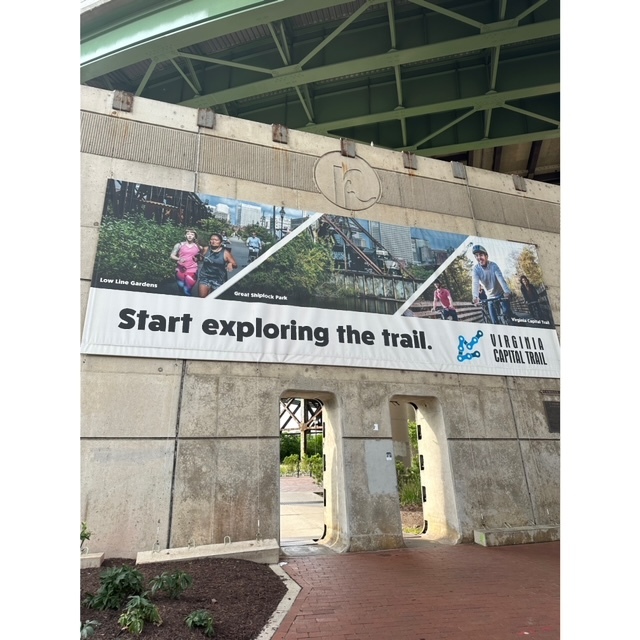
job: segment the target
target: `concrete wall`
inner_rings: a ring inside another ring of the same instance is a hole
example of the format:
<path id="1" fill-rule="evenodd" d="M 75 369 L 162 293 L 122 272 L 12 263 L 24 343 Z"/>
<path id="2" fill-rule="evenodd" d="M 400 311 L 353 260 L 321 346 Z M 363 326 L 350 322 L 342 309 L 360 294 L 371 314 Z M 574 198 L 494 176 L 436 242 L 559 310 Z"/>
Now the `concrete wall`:
<path id="1" fill-rule="evenodd" d="M 559 380 L 337 367 L 149 359 L 82 355 L 82 517 L 92 530 L 91 551 L 104 551 L 107 557 L 134 557 L 138 551 L 170 547 L 264 538 L 279 538 L 279 432 L 278 403 L 280 397 L 320 397 L 325 403 L 327 428 L 325 489 L 327 494 L 325 543 L 340 551 L 392 548 L 403 545 L 394 466 L 385 454 L 398 448 L 400 414 L 389 409 L 392 398 L 412 402 L 431 442 L 423 451 L 437 471 L 423 477 L 432 500 L 424 510 L 430 524 L 426 536 L 445 542 L 473 541 L 473 528 L 559 523 L 559 435 L 549 433 L 542 401 L 559 399 Z M 318 156 L 340 150 L 340 141 L 290 130 L 287 144 L 272 143 L 272 127 L 217 115 L 213 129 L 197 126 L 198 111 L 135 97 L 131 113 L 112 109 L 114 93 L 82 86 L 81 323 L 84 318 L 107 180 L 112 178 L 344 216 L 345 211 L 323 196 L 312 173 Z M 526 180 L 526 191 L 516 190 L 512 177 L 466 167 L 466 179 L 454 178 L 450 163 L 418 157 L 416 170 L 405 170 L 401 153 L 356 144 L 357 155 L 374 168 L 381 187 L 381 198 L 365 214 L 372 220 L 536 244 L 556 324 L 560 327 L 559 187 Z"/>

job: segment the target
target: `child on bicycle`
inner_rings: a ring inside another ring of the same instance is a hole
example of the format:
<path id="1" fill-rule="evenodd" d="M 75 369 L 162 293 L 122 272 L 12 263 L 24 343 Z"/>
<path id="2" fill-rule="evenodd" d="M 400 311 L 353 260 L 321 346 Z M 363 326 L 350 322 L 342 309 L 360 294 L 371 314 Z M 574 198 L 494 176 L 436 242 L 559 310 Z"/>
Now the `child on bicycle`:
<path id="1" fill-rule="evenodd" d="M 441 313 L 442 319 L 446 320 L 450 318 L 455 321 L 458 321 L 458 316 L 453 304 L 451 295 L 448 289 L 442 286 L 441 282 L 436 280 L 434 283 L 435 288 L 434 295 L 433 306 L 432 310 L 436 311 L 438 301 L 442 306 Z"/>

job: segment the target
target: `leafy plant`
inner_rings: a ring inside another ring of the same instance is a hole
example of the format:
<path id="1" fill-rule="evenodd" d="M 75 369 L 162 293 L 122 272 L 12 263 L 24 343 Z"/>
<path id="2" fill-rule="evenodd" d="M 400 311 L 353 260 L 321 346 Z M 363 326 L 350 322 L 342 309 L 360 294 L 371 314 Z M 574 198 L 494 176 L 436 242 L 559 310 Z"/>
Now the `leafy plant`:
<path id="1" fill-rule="evenodd" d="M 285 457 L 281 465 L 281 473 L 285 474 L 290 474 L 294 473 L 299 469 L 300 463 L 300 458 L 298 454 L 292 454 Z"/>
<path id="2" fill-rule="evenodd" d="M 302 462 L 301 469 L 309 472 L 311 476 L 318 485 L 322 485 L 324 465 L 322 454 L 314 454 L 314 455 L 305 457 Z"/>
<path id="3" fill-rule="evenodd" d="M 202 628 L 205 636 L 210 637 L 214 636 L 214 621 L 212 616 L 207 610 L 197 610 L 188 615 L 185 620 L 187 627 L 191 629 L 198 628 Z"/>
<path id="4" fill-rule="evenodd" d="M 81 624 L 81 640 L 85 640 L 91 637 L 95 634 L 97 626 L 100 626 L 100 622 L 93 620 L 88 620 Z"/>
<path id="5" fill-rule="evenodd" d="M 84 603 L 88 607 L 100 610 L 112 609 L 116 609 L 120 608 L 126 599 L 130 596 L 140 595 L 143 591 L 144 585 L 144 579 L 142 574 L 137 570 L 130 566 L 125 565 L 120 567 L 111 567 L 101 574 L 100 579 L 100 587 L 95 595 L 90 594 L 85 598 Z"/>
<path id="6" fill-rule="evenodd" d="M 84 545 L 85 542 L 89 540 L 92 534 L 92 532 L 88 530 L 87 526 L 85 522 L 81 522 L 81 532 L 80 536 L 81 542 L 80 548 L 82 549 Z"/>
<path id="7" fill-rule="evenodd" d="M 135 214 L 119 219 L 107 219 L 102 223 L 97 250 L 94 275 L 106 278 L 145 281 L 155 284 L 174 277 L 175 262 L 168 258 L 175 243 L 184 239 L 184 229 L 170 223 L 160 224 Z"/>
<path id="8" fill-rule="evenodd" d="M 417 423 L 414 421 L 408 421 L 409 444 L 411 449 L 412 459 L 411 466 L 407 467 L 400 461 L 396 460 L 396 470 L 400 503 L 402 507 L 421 505 L 422 495 L 419 462 L 417 432 Z"/>
<path id="9" fill-rule="evenodd" d="M 302 234 L 295 238 L 269 258 L 257 269 L 248 274 L 233 288 L 222 294 L 222 299 L 235 299 L 234 291 L 250 292 L 257 291 L 281 295 L 286 294 L 290 301 L 295 300 L 307 301 L 315 295 L 331 292 L 331 268 L 333 261 L 331 250 L 325 242 L 321 241 L 314 243 L 310 236 Z"/>
<path id="10" fill-rule="evenodd" d="M 145 622 L 149 622 L 158 626 L 163 623 L 156 605 L 146 598 L 146 591 L 145 594 L 132 596 L 129 599 L 126 609 L 119 619 L 118 622 L 122 630 L 127 630 L 133 635 L 140 635 L 144 627 Z"/>
<path id="11" fill-rule="evenodd" d="M 150 581 L 150 593 L 153 597 L 158 591 L 165 591 L 171 599 L 176 599 L 189 587 L 193 584 L 193 580 L 191 576 L 184 572 L 179 571 L 174 573 L 164 572 Z"/>
<path id="12" fill-rule="evenodd" d="M 292 455 L 298 455 L 300 451 L 300 434 L 296 433 L 295 434 L 289 433 L 281 433 L 280 438 L 280 461 L 282 465 L 288 457 Z"/>

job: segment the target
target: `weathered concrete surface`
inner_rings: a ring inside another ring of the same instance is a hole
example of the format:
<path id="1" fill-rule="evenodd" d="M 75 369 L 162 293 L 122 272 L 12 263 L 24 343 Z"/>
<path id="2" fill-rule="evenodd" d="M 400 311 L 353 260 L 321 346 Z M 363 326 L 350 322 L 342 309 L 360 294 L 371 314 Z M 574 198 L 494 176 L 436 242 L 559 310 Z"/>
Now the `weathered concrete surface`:
<path id="1" fill-rule="evenodd" d="M 161 551 L 146 551 L 138 552 L 136 559 L 136 564 L 143 564 L 193 559 L 207 557 L 220 557 L 247 560 L 263 564 L 273 564 L 278 562 L 280 549 L 278 541 L 274 539 L 243 541 L 188 547 L 166 549 Z"/>
<path id="2" fill-rule="evenodd" d="M 101 566 L 105 556 L 104 551 L 99 553 L 93 553 L 81 554 L 80 558 L 81 562 L 81 569 L 90 568 L 97 568 Z"/>
<path id="3" fill-rule="evenodd" d="M 425 517 L 434 540 L 447 543 L 473 540 L 474 529 L 559 524 L 559 435 L 548 432 L 543 402 L 547 398 L 559 399 L 559 380 L 340 367 L 82 356 L 82 471 L 81 520 L 90 523 L 94 543 L 109 557 L 134 557 L 142 549 L 221 544 L 227 535 L 233 540 L 279 539 L 279 397 L 319 397 L 326 405 L 325 471 L 327 541 L 338 551 L 376 549 L 403 545 L 393 464 L 385 455 L 406 452 L 400 416 L 407 407 L 392 412 L 389 403 L 394 397 L 421 407 L 425 431 L 432 440 L 423 446 L 429 460 L 421 476 L 426 490 Z M 338 141 L 291 130 L 288 146 L 272 142 L 271 127 L 217 114 L 214 130 L 197 128 L 197 111 L 135 97 L 131 114 L 111 110 L 111 93 L 82 86 L 82 131 L 81 304 L 85 311 L 107 179 L 114 178 L 259 202 L 285 203 L 296 209 L 342 215 L 346 212 L 319 193 L 309 169 L 319 156 L 339 149 Z M 357 154 L 375 170 L 383 190 L 380 200 L 366 212 L 369 219 L 536 244 L 556 323 L 560 321 L 559 188 L 527 180 L 527 192 L 516 191 L 511 177 L 467 167 L 467 184 L 453 177 L 450 163 L 419 157 L 417 170 L 408 176 L 399 153 L 357 144 Z"/>
<path id="4" fill-rule="evenodd" d="M 474 541 L 478 544 L 488 547 L 545 542 L 554 542 L 560 540 L 560 531 L 558 526 L 531 526 L 529 527 L 499 528 L 493 529 L 480 529 L 474 530 Z"/>

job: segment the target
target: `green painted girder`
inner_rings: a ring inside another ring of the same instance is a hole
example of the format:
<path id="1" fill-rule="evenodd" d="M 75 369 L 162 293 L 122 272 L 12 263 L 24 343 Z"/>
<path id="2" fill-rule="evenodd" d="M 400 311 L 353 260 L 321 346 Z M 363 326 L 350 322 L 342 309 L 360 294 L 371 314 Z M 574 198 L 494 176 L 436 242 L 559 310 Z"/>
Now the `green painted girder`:
<path id="1" fill-rule="evenodd" d="M 478 111 L 502 107 L 511 101 L 540 96 L 560 93 L 560 83 L 552 83 L 539 86 L 533 86 L 515 90 L 489 93 L 482 95 L 471 96 L 455 100 L 451 100 L 405 108 L 397 108 L 385 112 L 381 112 L 318 124 L 304 126 L 301 130 L 314 133 L 325 134 L 340 129 L 408 118 L 450 111 L 454 111 L 474 108 Z M 551 120 L 543 116 L 539 118 L 547 121 Z M 536 114 L 528 113 L 532 117 L 537 117 Z M 557 121 L 552 122 L 559 125 Z"/>
<path id="2" fill-rule="evenodd" d="M 468 141 L 463 143 L 446 145 L 439 147 L 433 147 L 412 151 L 416 155 L 430 157 L 440 157 L 477 150 L 525 143 L 560 138 L 560 127 L 556 129 L 530 133 L 524 133 L 512 136 L 499 137 L 493 138 L 484 138 L 473 141 Z"/>
<path id="3" fill-rule="evenodd" d="M 81 32 L 81 79 L 82 83 L 133 64 L 152 59 L 167 59 L 173 57 L 176 50 L 231 33 L 291 17 L 301 13 L 324 9 L 343 4 L 345 0 L 184 0 L 177 2 L 161 2 L 156 9 L 136 16 L 136 2 L 131 2 L 131 14 L 124 18 L 120 15 L 116 24 L 110 24 L 108 19 L 91 27 L 91 31 Z M 381 4 L 387 0 L 367 0 L 370 5 Z"/>
<path id="4" fill-rule="evenodd" d="M 365 57 L 340 63 L 304 70 L 298 65 L 292 65 L 271 71 L 274 77 L 191 98 L 180 103 L 185 106 L 194 107 L 210 107 L 280 90 L 320 81 L 334 79 L 353 74 L 362 74 L 397 66 L 479 51 L 490 48 L 560 35 L 560 20 L 551 20 L 523 26 L 506 28 L 463 38 Z"/>

